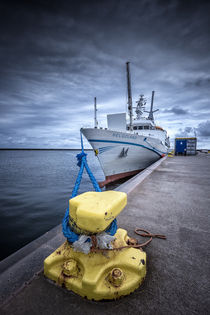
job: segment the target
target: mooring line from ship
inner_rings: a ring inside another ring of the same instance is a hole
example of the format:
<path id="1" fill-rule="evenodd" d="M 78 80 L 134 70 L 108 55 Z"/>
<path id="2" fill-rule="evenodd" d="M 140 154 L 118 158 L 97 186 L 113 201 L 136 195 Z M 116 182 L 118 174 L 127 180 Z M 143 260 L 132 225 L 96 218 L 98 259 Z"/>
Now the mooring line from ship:
<path id="1" fill-rule="evenodd" d="M 121 250 L 127 248 L 137 248 L 141 249 L 146 246 L 151 242 L 153 238 L 157 238 L 166 240 L 166 236 L 161 234 L 153 234 L 148 231 L 144 229 L 137 228 L 134 230 L 137 235 L 144 237 L 150 237 L 149 240 L 143 243 L 139 244 L 129 244 L 128 242 L 128 245 L 115 248 L 104 249 L 100 249 L 96 247 L 97 245 L 95 235 L 91 236 L 92 244 L 94 244 L 91 249 L 91 252 L 100 252 L 117 250 Z M 140 231 L 145 233 L 143 234 L 138 232 L 141 232 Z M 129 242 L 129 239 L 128 240 Z"/>
<path id="2" fill-rule="evenodd" d="M 78 193 L 84 170 L 85 169 L 91 181 L 96 192 L 101 192 L 101 190 L 94 176 L 89 167 L 86 159 L 87 155 L 84 151 L 84 148 L 82 134 L 80 130 L 81 146 L 81 153 L 77 154 L 77 166 L 80 168 L 75 183 L 71 197 L 72 198 L 77 197 Z M 66 210 L 62 223 L 62 228 L 63 234 L 70 243 L 73 243 L 78 240 L 80 235 L 84 233 L 83 232 L 82 229 L 79 234 L 75 232 L 76 228 L 76 227 L 73 221 L 71 219 L 71 227 L 69 221 L 70 215 L 70 211 L 69 206 Z M 117 219 L 115 218 L 111 223 L 109 227 L 105 230 L 106 233 L 112 236 L 116 233 L 117 229 Z M 78 226 L 76 230 L 79 230 Z"/>

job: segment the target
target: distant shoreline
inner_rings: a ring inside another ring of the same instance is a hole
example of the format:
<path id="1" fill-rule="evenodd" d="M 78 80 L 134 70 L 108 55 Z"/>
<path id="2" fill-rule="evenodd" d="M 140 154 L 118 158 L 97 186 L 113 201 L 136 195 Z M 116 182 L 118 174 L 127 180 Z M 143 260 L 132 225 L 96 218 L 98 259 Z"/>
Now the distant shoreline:
<path id="1" fill-rule="evenodd" d="M 44 150 L 48 151 L 55 150 L 61 150 L 65 151 L 63 150 L 70 151 L 80 151 L 81 149 L 82 148 L 78 148 L 72 149 L 73 148 L 68 149 L 64 148 L 0 148 L 0 150 Z M 93 151 L 93 149 L 83 149 L 86 151 Z"/>

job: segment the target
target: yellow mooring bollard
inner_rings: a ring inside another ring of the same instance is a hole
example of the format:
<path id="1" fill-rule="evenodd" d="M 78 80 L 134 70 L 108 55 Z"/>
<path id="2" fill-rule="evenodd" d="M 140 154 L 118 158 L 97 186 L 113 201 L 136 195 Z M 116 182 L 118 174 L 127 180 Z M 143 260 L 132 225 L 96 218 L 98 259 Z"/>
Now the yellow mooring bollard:
<path id="1" fill-rule="evenodd" d="M 90 243 L 85 242 L 81 245 L 89 246 L 90 250 L 86 253 L 80 249 L 81 241 L 71 244 L 67 241 L 48 257 L 44 260 L 44 272 L 45 276 L 54 281 L 59 285 L 80 295 L 89 299 L 99 300 L 106 299 L 116 299 L 121 296 L 129 294 L 135 290 L 142 282 L 146 275 L 146 253 L 139 249 L 128 247 L 128 244 L 132 244 L 133 240 L 127 235 L 127 231 L 119 228 L 116 233 L 107 246 L 109 248 L 100 248 L 102 242 L 106 236 L 104 232 L 110 224 L 123 209 L 127 202 L 127 194 L 115 191 L 107 191 L 103 192 L 87 192 L 69 200 L 70 214 L 69 223 L 76 233 L 82 234 L 81 239 L 89 237 Z"/>

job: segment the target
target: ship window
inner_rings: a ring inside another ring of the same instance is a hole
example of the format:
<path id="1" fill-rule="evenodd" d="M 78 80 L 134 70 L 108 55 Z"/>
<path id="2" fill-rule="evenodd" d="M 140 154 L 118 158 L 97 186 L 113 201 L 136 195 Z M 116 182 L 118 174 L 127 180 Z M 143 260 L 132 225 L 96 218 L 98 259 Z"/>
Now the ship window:
<path id="1" fill-rule="evenodd" d="M 138 128 L 139 130 L 143 129 L 142 126 L 139 126 Z"/>
<path id="2" fill-rule="evenodd" d="M 137 130 L 137 126 L 133 126 L 135 127 L 132 129 Z"/>
<path id="3" fill-rule="evenodd" d="M 144 129 L 149 129 L 149 126 L 144 126 Z"/>

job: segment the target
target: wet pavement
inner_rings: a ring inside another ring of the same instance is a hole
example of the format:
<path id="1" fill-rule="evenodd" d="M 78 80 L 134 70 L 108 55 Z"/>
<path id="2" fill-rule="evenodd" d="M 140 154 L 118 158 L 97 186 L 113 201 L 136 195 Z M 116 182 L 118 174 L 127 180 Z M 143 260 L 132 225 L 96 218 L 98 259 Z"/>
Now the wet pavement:
<path id="1" fill-rule="evenodd" d="M 42 272 L 36 275 L 33 280 L 26 284 L 1 307 L 1 314 L 112 314 L 209 314 L 210 304 L 210 263 L 210 247 L 209 243 L 210 235 L 209 227 L 210 223 L 210 154 L 200 154 L 196 156 L 167 158 L 152 172 L 132 191 L 132 180 L 122 186 L 122 190 L 129 190 L 128 205 L 118 218 L 118 226 L 127 229 L 130 236 L 137 237 L 134 232 L 135 227 L 146 229 L 154 233 L 167 235 L 167 240 L 155 239 L 145 249 L 147 256 L 147 275 L 142 286 L 133 293 L 116 301 L 106 301 L 96 302 L 87 300 L 71 292 L 57 286 L 45 279 Z M 14 272 L 14 259 L 10 267 L 4 270 L 0 279 L 6 279 L 6 275 Z M 139 179 L 141 175 L 136 175 L 135 182 Z M 5 281 L 0 287 L 7 286 Z M 50 248 L 45 243 L 45 250 Z M 57 236 L 62 232 L 56 230 Z M 139 236 L 139 242 L 143 241 Z M 42 243 L 40 247 L 44 251 Z"/>

